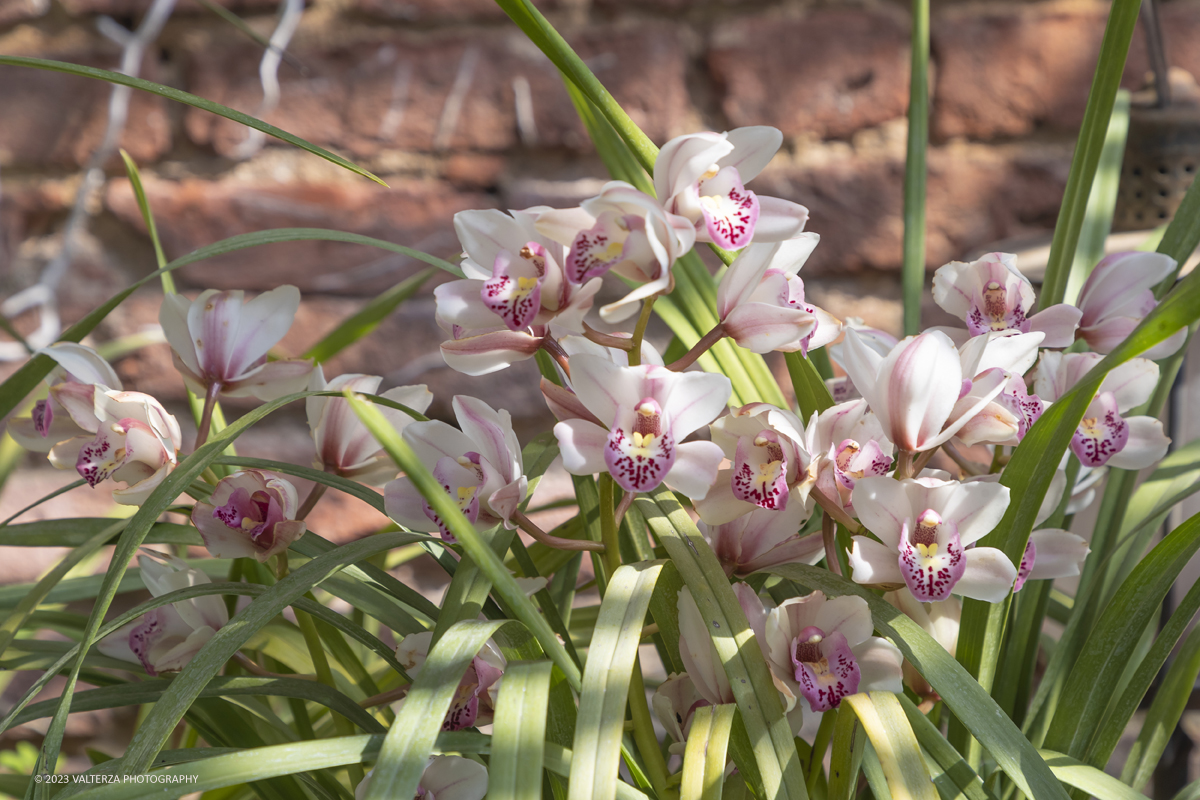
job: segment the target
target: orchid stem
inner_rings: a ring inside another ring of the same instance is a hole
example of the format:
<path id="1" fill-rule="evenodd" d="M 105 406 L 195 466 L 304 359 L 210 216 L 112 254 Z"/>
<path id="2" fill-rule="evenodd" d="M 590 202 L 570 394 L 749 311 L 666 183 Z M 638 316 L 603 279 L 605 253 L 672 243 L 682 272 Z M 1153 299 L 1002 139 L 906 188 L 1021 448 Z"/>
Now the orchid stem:
<path id="1" fill-rule="evenodd" d="M 298 521 L 303 521 L 307 516 L 313 510 L 328 488 L 328 484 L 316 483 L 308 494 L 303 503 L 297 512 L 295 518 Z"/>
<path id="2" fill-rule="evenodd" d="M 584 328 L 584 336 L 591 341 L 606 347 L 626 351 L 630 351 L 632 347 L 633 338 L 627 338 L 604 333 L 593 328 L 585 322 L 583 326 Z"/>
<path id="3" fill-rule="evenodd" d="M 895 479 L 901 480 L 913 477 L 914 473 L 913 466 L 913 461 L 914 453 L 906 450 L 900 450 L 898 455 L 897 466 L 894 475 Z"/>
<path id="4" fill-rule="evenodd" d="M 827 516 L 840 523 L 849 530 L 852 534 L 860 532 L 862 528 L 859 523 L 849 516 L 836 501 L 824 494 L 821 490 L 814 486 L 810 492 L 810 496 L 820 505 Z"/>
<path id="5" fill-rule="evenodd" d="M 308 613 L 295 608 L 295 615 L 314 666 L 318 680 L 336 691 L 337 687 L 314 620 Z M 330 712 L 334 725 L 340 736 L 354 736 L 355 725 L 339 713 Z M 360 764 L 352 764 L 347 767 L 354 787 L 363 780 L 364 774 Z"/>
<path id="6" fill-rule="evenodd" d="M 830 513 L 824 513 L 822 519 L 822 539 L 824 544 L 827 566 L 831 571 L 840 576 L 842 572 L 840 562 L 837 556 L 836 533 L 837 522 Z"/>
<path id="7" fill-rule="evenodd" d="M 400 687 L 369 697 L 359 702 L 358 705 L 365 709 L 392 703 L 405 697 L 409 689 L 409 685 L 405 685 Z"/>
<path id="8" fill-rule="evenodd" d="M 949 458 L 955 462 L 963 471 L 972 476 L 976 476 L 986 474 L 987 468 L 983 465 L 969 460 L 960 453 L 948 442 L 942 445 L 943 450 Z"/>
<path id="9" fill-rule="evenodd" d="M 258 677 L 273 678 L 283 678 L 316 681 L 317 675 L 301 674 L 284 674 L 276 673 L 266 670 L 248 657 L 239 651 L 234 654 L 233 659 L 248 672 Z"/>
<path id="10" fill-rule="evenodd" d="M 658 296 L 656 293 L 645 300 L 631 340 L 631 345 L 628 352 L 628 365 L 632 367 L 640 365 L 641 346 L 654 304 Z"/>
<path id="11" fill-rule="evenodd" d="M 673 371 L 681 371 L 692 365 L 697 359 L 711 348 L 726 335 L 723 324 L 719 322 L 694 345 L 687 353 L 671 364 L 667 368 Z"/>
<path id="12" fill-rule="evenodd" d="M 605 552 L 605 544 L 588 540 L 579 540 L 557 537 L 545 532 L 528 518 L 524 513 L 518 510 L 512 515 L 512 519 L 517 522 L 518 526 L 537 541 L 556 549 L 572 551 L 590 551 Z"/>
<path id="13" fill-rule="evenodd" d="M 619 529 L 614 507 L 615 484 L 610 474 L 602 473 L 598 480 L 601 538 L 605 548 L 604 554 L 605 578 L 607 582 L 621 565 L 621 557 L 619 545 Z"/>
<path id="14" fill-rule="evenodd" d="M 563 370 L 568 379 L 570 378 L 570 369 L 568 361 L 568 355 L 562 347 L 551 335 L 547 334 L 542 340 L 541 345 L 542 349 L 552 356 Z"/>
<path id="15" fill-rule="evenodd" d="M 198 449 L 206 442 L 209 435 L 214 409 L 222 386 L 221 382 L 214 382 L 209 385 L 206 393 L 201 417 L 198 426 L 193 452 Z"/>
<path id="16" fill-rule="evenodd" d="M 920 454 L 916 459 L 913 466 L 913 477 L 918 476 L 935 454 L 938 448 L 934 448 Z"/>
<path id="17" fill-rule="evenodd" d="M 633 500 L 636 496 L 635 492 L 626 491 L 623 495 L 616 508 L 614 516 L 615 524 L 618 530 L 625 514 L 631 505 Z"/>

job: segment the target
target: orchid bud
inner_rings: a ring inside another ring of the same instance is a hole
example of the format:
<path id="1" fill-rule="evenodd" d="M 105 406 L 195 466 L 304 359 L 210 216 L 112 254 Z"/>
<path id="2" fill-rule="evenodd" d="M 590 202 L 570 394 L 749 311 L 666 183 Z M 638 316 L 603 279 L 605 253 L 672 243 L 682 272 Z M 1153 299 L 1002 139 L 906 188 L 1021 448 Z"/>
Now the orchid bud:
<path id="1" fill-rule="evenodd" d="M 274 473 L 258 470 L 243 470 L 218 481 L 208 502 L 196 502 L 191 515 L 192 521 L 199 531 L 210 554 L 218 558 L 253 557 L 264 564 L 270 557 L 283 552 L 305 532 L 305 523 L 295 519 L 299 504 L 296 489 L 289 481 Z"/>
<path id="2" fill-rule="evenodd" d="M 1176 267 L 1175 260 L 1163 254 L 1150 252 L 1122 252 L 1109 255 L 1099 262 L 1088 277 L 1081 290 L 1078 302 L 1082 315 L 1077 337 L 1085 341 L 1096 352 L 1106 354 L 1116 348 L 1158 304 L 1152 289 L 1173 273 Z M 1186 329 L 1182 328 L 1167 339 L 1140 355 L 1153 361 L 1176 353 L 1186 340 Z"/>
<path id="3" fill-rule="evenodd" d="M 100 641 L 96 647 L 104 654 L 120 660 L 142 664 L 149 676 L 156 677 L 161 673 L 181 670 L 229 619 L 224 601 L 217 595 L 207 595 L 161 607 L 122 627 Z M 138 558 L 143 580 L 153 596 L 158 597 L 183 588 L 212 583 L 205 573 L 190 568 L 182 559 L 144 550 Z"/>
<path id="4" fill-rule="evenodd" d="M 704 498 L 714 481 L 723 456 L 719 447 L 711 442 L 681 442 L 684 438 L 713 420 L 724 409 L 732 390 L 729 379 L 721 375 L 691 372 L 681 374 L 653 364 L 624 368 L 605 358 L 580 354 L 571 359 L 572 384 L 577 397 L 594 418 L 608 425 L 608 429 L 584 419 L 569 419 L 554 426 L 566 471 L 579 476 L 609 471 L 617 485 L 629 492 L 649 492 L 664 483 L 694 499 Z"/>
<path id="5" fill-rule="evenodd" d="M 504 410 L 498 412 L 476 398 L 455 396 L 452 405 L 461 430 L 436 420 L 411 423 L 401 434 L 471 522 L 480 522 L 489 526 L 501 523 L 511 529 L 516 527 L 512 517 L 527 494 L 528 481 L 523 472 L 520 446 L 513 431 L 510 413 Z M 385 485 L 385 508 L 391 518 L 412 530 L 440 533 L 447 542 L 456 541 L 447 526 L 420 493 L 410 477 L 403 476 Z"/>
<path id="6" fill-rule="evenodd" d="M 204 291 L 193 302 L 178 293 L 164 296 L 159 316 L 164 333 L 173 350 L 173 360 L 189 389 L 203 398 L 213 386 L 219 387 L 219 394 L 231 397 L 255 397 L 261 400 L 271 400 L 305 389 L 313 366 L 311 361 L 300 359 L 267 361 L 268 351 L 280 341 L 291 326 L 299 306 L 301 292 L 293 286 L 281 286 L 246 302 L 242 291 Z"/>
<path id="7" fill-rule="evenodd" d="M 714 243 L 727 250 L 741 249 L 751 242 L 777 242 L 792 238 L 801 232 L 808 217 L 808 210 L 800 205 L 776 198 L 760 197 L 743 187 L 765 168 L 782 143 L 782 133 L 771 126 L 741 127 L 725 133 L 705 132 L 681 136 L 667 142 L 659 152 L 654 168 L 655 193 L 669 213 L 683 216 L 695 226 L 697 241 Z"/>

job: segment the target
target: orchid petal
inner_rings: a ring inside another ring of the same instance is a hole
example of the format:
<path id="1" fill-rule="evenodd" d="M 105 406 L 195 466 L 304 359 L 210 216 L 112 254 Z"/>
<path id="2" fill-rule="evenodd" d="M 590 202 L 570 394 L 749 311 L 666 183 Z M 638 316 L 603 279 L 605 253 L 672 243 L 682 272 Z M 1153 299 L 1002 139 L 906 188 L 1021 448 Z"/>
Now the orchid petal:
<path id="1" fill-rule="evenodd" d="M 716 480 L 719 466 L 723 459 L 723 455 L 718 447 L 710 442 L 696 441 L 677 445 L 675 461 L 663 478 L 663 482 L 673 489 L 694 500 L 698 500 L 705 497 Z"/>
<path id="2" fill-rule="evenodd" d="M 566 420 L 555 425 L 554 432 L 558 441 L 564 467 L 569 473 L 577 475 L 589 475 L 606 471 L 605 453 L 608 443 L 608 431 L 602 427 L 585 420 Z"/>
<path id="3" fill-rule="evenodd" d="M 1068 347 L 1073 343 L 1082 313 L 1078 308 L 1067 304 L 1057 304 L 1045 309 L 1030 317 L 1030 332 L 1041 332 L 1045 334 L 1045 338 L 1042 343 L 1042 347 L 1055 348 Z"/>
<path id="4" fill-rule="evenodd" d="M 993 603 L 1000 602 L 1008 595 L 1017 576 L 1017 569 L 1000 549 L 985 547 L 974 547 L 966 551 L 966 566 L 961 577 L 954 587 L 954 593 L 961 596 Z"/>
<path id="5" fill-rule="evenodd" d="M 506 368 L 514 363 L 532 358 L 541 347 L 542 339 L 524 332 L 497 331 L 443 342 L 439 348 L 448 366 L 457 371 L 472 376 L 484 375 Z"/>
<path id="6" fill-rule="evenodd" d="M 1164 434 L 1162 422 L 1150 416 L 1125 417 L 1123 421 L 1127 426 L 1127 437 L 1124 447 L 1108 459 L 1107 465 L 1119 469 L 1143 469 L 1160 461 L 1166 454 L 1171 442 L 1170 438 Z"/>
<path id="7" fill-rule="evenodd" d="M 895 550 L 863 536 L 853 536 L 853 549 L 848 556 L 854 581 L 859 584 L 888 586 L 905 585 L 905 580 L 898 563 Z"/>

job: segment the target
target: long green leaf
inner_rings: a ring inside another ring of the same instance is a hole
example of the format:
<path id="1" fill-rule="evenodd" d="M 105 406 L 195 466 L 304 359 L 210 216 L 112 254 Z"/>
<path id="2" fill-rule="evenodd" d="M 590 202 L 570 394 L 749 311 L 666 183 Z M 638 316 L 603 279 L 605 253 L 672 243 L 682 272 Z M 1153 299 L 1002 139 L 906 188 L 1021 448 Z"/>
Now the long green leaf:
<path id="1" fill-rule="evenodd" d="M 120 73 L 86 66 L 44 59 L 18 56 L 0 56 L 0 65 L 34 68 L 100 80 L 145 91 L 216 114 L 260 131 L 311 153 L 384 186 L 388 185 L 370 172 L 337 155 L 267 123 L 228 107 L 184 91 Z"/>
<path id="2" fill-rule="evenodd" d="M 839 713 L 834 724 L 827 793 L 828 800 L 852 800 L 857 790 L 859 776 L 867 737 L 856 715 L 849 713 L 843 715 Z"/>
<path id="3" fill-rule="evenodd" d="M 955 789 L 955 793 L 960 793 L 969 800 L 989 800 L 991 796 L 983 784 L 980 778 L 961 755 L 949 744 L 935 725 L 912 702 L 905 694 L 898 694 L 896 696 L 920 745 L 932 758 L 942 770 L 943 775 Z"/>
<path id="4" fill-rule="evenodd" d="M 427 269 L 410 277 L 370 300 L 363 308 L 346 319 L 302 356 L 320 363 L 328 360 L 345 348 L 367 336 L 403 302 L 413 296 L 434 273 L 433 269 Z"/>
<path id="5" fill-rule="evenodd" d="M 431 648 L 418 676 L 407 694 L 404 704 L 382 745 L 366 800 L 384 800 L 415 795 L 427 762 L 464 673 L 486 641 L 505 623 L 497 621 L 480 622 L 471 620 L 457 623 Z"/>
<path id="6" fill-rule="evenodd" d="M 851 711 L 857 716 L 868 736 L 881 763 L 892 796 L 904 800 L 937 800 L 938 796 L 922 758 L 920 746 L 894 693 L 882 691 L 855 694 L 845 698 L 839 714 Z"/>
<path id="7" fill-rule="evenodd" d="M 1045 798 L 1067 798 L 1066 793 L 1026 738 L 999 708 L 986 691 L 941 646 L 910 618 L 865 588 L 823 569 L 800 564 L 787 564 L 766 570 L 832 596 L 855 595 L 867 601 L 877 631 L 892 640 L 908 660 L 939 694 L 946 704 L 988 751 L 999 766 L 1025 794 L 1037 800 Z"/>
<path id="8" fill-rule="evenodd" d="M 681 800 L 721 800 L 727 760 L 727 751 L 737 706 L 732 704 L 715 705 L 696 709 L 684 752 L 680 793 Z"/>
<path id="9" fill-rule="evenodd" d="M 109 518 L 71 518 L 47 520 L 11 525 L 0 528 L 0 546 L 39 547 L 79 547 L 103 530 L 111 528 L 115 521 Z M 203 542 L 195 528 L 172 523 L 156 523 L 146 537 L 145 543 L 201 546 Z M 119 529 L 101 544 L 115 544 L 120 533 Z"/>
<path id="10" fill-rule="evenodd" d="M 781 702 L 763 655 L 719 561 L 694 523 L 669 490 L 664 487 L 655 492 L 652 497 L 640 497 L 634 501 L 679 571 L 709 626 L 710 637 L 726 672 L 745 726 L 767 796 L 779 800 L 790 798 L 806 799 L 805 778 Z"/>
<path id="11" fill-rule="evenodd" d="M 662 567 L 662 562 L 646 562 L 641 564 L 620 566 L 610 577 L 597 621 L 584 672 L 574 744 L 569 789 L 569 800 L 608 800 L 616 796 L 621 739 L 630 680 L 650 599 Z"/>
<path id="12" fill-rule="evenodd" d="M 521 800 L 538 797 L 541 790 L 546 728 L 552 663 L 547 661 L 527 663 L 509 663 L 499 692 L 494 718 L 492 755 L 489 761 L 488 796 L 494 800 Z"/>
<path id="13" fill-rule="evenodd" d="M 1043 749 L 1039 752 L 1056 777 L 1064 783 L 1100 800 L 1147 800 L 1145 796 L 1135 791 L 1128 786 L 1099 769 L 1057 752 Z"/>

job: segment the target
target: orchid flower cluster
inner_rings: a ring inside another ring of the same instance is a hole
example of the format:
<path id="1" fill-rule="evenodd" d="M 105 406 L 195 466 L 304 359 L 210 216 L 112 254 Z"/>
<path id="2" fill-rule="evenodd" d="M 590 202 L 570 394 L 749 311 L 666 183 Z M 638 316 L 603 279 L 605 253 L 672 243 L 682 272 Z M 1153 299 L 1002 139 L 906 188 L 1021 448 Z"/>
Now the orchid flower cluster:
<path id="1" fill-rule="evenodd" d="M 1067 483 L 1069 457 L 1093 484 L 1108 467 L 1137 470 L 1159 462 L 1170 444 L 1158 419 L 1137 414 L 1158 378 L 1158 359 L 1182 346 L 1184 331 L 1108 373 L 1078 427 L 1019 564 L 986 542 L 1013 500 L 1004 475 L 1007 460 L 1049 406 L 1063 398 L 1156 304 L 1150 289 L 1175 269 L 1169 257 L 1127 252 L 1105 258 L 1091 273 L 1075 305 L 1058 304 L 1035 313 L 1035 291 L 1010 254 L 994 253 L 937 269 L 932 297 L 963 326 L 933 329 L 899 340 L 856 319 L 840 320 L 808 301 L 800 268 L 820 244 L 804 207 L 746 188 L 782 144 L 778 130 L 756 127 L 678 137 L 663 146 L 653 170 L 653 195 L 616 180 L 576 208 L 467 211 L 455 215 L 463 277 L 435 288 L 445 364 L 467 375 L 487 375 L 536 356 L 561 466 L 574 477 L 599 476 L 621 492 L 614 513 L 618 525 L 636 496 L 668 489 L 686 500 L 738 600 L 794 733 L 810 738 L 845 697 L 867 691 L 935 693 L 893 642 L 878 634 L 863 596 L 773 595 L 766 573 L 785 564 L 819 565 L 876 590 L 954 653 L 963 598 L 997 604 L 1034 581 L 1079 575 L 1089 544 L 1060 525 L 1095 496 Z M 381 376 L 346 374 L 327 380 L 322 365 L 270 355 L 294 321 L 301 293 L 288 285 L 247 300 L 238 290 L 166 297 L 159 317 L 177 368 L 199 405 L 195 453 L 208 442 L 219 397 L 303 397 L 313 444 L 313 469 L 382 491 L 382 506 L 393 522 L 451 560 L 461 554 L 451 524 L 388 455 L 342 394 L 372 395 L 382 415 L 471 525 L 480 530 L 522 531 L 550 549 L 607 551 L 604 543 L 543 532 L 525 513 L 533 486 L 509 412 L 470 395 L 451 398 L 455 424 L 424 417 L 434 398 L 425 385 L 381 389 Z M 13 438 L 94 486 L 112 478 L 116 502 L 141 506 L 186 457 L 179 423 L 154 397 L 123 389 L 115 370 L 93 349 L 65 342 L 42 351 L 56 363 L 30 416 L 9 425 Z M 206 475 L 188 514 L 210 556 L 288 570 L 288 551 L 309 533 L 305 520 L 326 487 L 320 483 L 306 499 L 286 472 L 247 468 Z M 750 352 L 808 355 L 824 347 L 839 372 L 826 380 L 831 402 L 808 413 L 763 401 L 733 407 L 731 378 L 691 367 L 723 338 Z M 230 620 L 231 606 L 208 594 L 161 606 L 107 636 L 99 649 L 155 675 L 181 670 Z M 651 705 L 680 753 L 698 708 L 737 701 L 691 588 L 674 597 L 682 667 L 657 687 Z M 716 289 L 716 324 L 671 364 L 644 338 L 645 323 L 656 299 L 674 290 L 673 268 L 701 242 L 734 253 Z M 489 639 L 466 667 L 441 726 L 447 732 L 492 725 L 508 661 L 499 642 Z M 478 800 L 487 792 L 487 771 L 476 760 L 438 756 L 425 769 L 422 794 Z M 145 550 L 139 557 L 142 581 L 155 597 L 211 582 L 208 573 L 177 557 Z M 418 680 L 436 636 L 431 629 L 400 636 L 396 657 L 408 681 Z M 597 311 L 607 333 L 586 322 L 608 273 L 635 287 Z M 408 699 L 401 691 L 379 696 L 398 711 Z M 263 667 L 241 657 L 246 670 L 265 675 Z M 546 576 L 528 587 L 532 595 L 546 589 Z"/>

